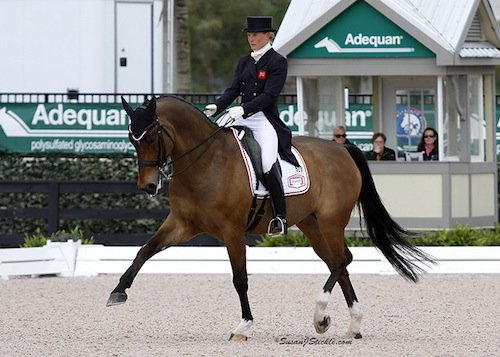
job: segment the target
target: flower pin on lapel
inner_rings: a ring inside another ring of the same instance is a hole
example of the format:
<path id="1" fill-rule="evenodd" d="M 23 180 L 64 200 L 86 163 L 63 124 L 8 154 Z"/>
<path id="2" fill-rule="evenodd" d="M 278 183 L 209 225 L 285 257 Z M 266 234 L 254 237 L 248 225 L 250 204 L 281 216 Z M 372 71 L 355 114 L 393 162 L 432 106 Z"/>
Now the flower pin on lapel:
<path id="1" fill-rule="evenodd" d="M 259 70 L 258 73 L 258 79 L 261 80 L 265 80 L 267 77 L 267 71 L 265 70 Z"/>

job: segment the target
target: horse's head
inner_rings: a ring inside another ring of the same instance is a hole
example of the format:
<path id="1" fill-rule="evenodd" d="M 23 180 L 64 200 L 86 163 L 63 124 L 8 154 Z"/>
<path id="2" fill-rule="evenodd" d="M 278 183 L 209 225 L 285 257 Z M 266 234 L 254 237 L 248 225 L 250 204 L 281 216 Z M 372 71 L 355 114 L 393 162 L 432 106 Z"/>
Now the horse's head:
<path id="1" fill-rule="evenodd" d="M 129 133 L 129 139 L 136 150 L 138 161 L 138 188 L 153 196 L 158 194 L 163 186 L 163 180 L 165 176 L 163 172 L 163 168 L 167 161 L 167 148 L 163 136 L 164 129 L 161 127 L 156 114 L 156 99 L 147 100 L 139 107 L 134 110 L 122 96 L 122 105 L 130 118 Z"/>

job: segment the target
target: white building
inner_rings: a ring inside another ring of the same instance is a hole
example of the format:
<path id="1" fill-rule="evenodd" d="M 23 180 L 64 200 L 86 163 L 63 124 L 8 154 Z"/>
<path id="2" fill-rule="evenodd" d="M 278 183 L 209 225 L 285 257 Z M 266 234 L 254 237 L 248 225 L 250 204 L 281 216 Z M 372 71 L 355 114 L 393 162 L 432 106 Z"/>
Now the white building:
<path id="1" fill-rule="evenodd" d="M 162 0 L 11 0 L 0 0 L 0 92 L 16 92 L 20 93 L 49 92 L 64 93 L 69 89 L 77 90 L 81 93 L 111 93 L 115 92 L 128 93 L 162 93 L 162 31 L 163 27 L 162 8 Z"/>

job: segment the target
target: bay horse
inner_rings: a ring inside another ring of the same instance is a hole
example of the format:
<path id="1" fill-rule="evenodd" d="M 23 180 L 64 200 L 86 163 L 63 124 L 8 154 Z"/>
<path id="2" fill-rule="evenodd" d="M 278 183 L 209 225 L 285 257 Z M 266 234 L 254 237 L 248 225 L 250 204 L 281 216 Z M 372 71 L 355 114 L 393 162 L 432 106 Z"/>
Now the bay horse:
<path id="1" fill-rule="evenodd" d="M 130 287 L 143 264 L 155 254 L 171 246 L 185 242 L 200 233 L 207 233 L 219 240 L 226 246 L 232 270 L 232 280 L 240 301 L 242 320 L 230 334 L 230 340 L 246 340 L 253 319 L 247 294 L 248 284 L 246 261 L 245 233 L 264 234 L 272 212 L 269 201 L 262 221 L 252 231 L 246 232 L 248 214 L 253 200 L 246 169 L 236 140 L 230 129 L 218 127 L 197 108 L 184 100 L 170 96 L 149 99 L 135 111 L 122 97 L 122 103 L 130 119 L 129 138 L 136 150 L 138 161 L 138 187 L 151 195 L 158 194 L 164 165 L 170 160 L 171 171 L 168 192 L 171 211 L 157 231 L 141 249 L 110 295 L 107 306 L 124 303 L 127 299 L 126 289 Z M 313 249 L 329 268 L 330 275 L 316 299 L 313 321 L 317 333 L 325 333 L 330 325 L 330 316 L 325 312 L 334 285 L 338 282 L 345 297 L 351 318 L 347 334 L 354 338 L 361 338 L 360 327 L 362 312 L 346 268 L 352 262 L 352 255 L 344 241 L 344 230 L 356 205 L 360 206 L 368 234 L 374 244 L 404 278 L 416 282 L 423 269 L 412 260 L 429 261 L 429 257 L 408 241 L 408 233 L 392 219 L 380 199 L 363 153 L 355 146 L 346 146 L 318 138 L 297 136 L 293 138 L 293 144 L 304 158 L 310 177 L 310 189 L 304 194 L 286 197 L 288 225 L 295 225 L 307 236 Z"/>

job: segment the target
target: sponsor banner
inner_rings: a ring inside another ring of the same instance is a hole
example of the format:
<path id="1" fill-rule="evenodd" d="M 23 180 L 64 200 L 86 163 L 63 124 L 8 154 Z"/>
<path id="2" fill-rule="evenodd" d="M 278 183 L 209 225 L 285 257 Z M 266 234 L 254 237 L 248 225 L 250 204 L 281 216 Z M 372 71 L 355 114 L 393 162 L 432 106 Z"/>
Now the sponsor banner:
<path id="1" fill-rule="evenodd" d="M 31 154 L 45 154 L 58 153 L 67 155 L 76 154 L 94 154 L 132 153 L 136 152 L 128 139 L 128 117 L 120 104 L 107 103 L 95 104 L 67 103 L 24 103 L 18 104 L 0 103 L 0 152 Z M 396 120 L 398 151 L 415 150 L 423 130 L 427 126 L 435 126 L 433 108 L 417 108 L 401 106 L 397 108 Z M 349 107 L 345 114 L 345 121 L 350 140 L 365 151 L 371 150 L 371 137 L 373 131 L 372 108 L 371 104 L 356 104 Z M 320 111 L 314 124 L 319 136 L 330 141 L 335 120 L 335 112 Z M 298 111 L 296 105 L 279 105 L 280 118 L 290 127 L 294 135 L 298 135 Z M 497 106 L 497 129 L 496 140 L 497 156 L 500 156 L 500 106 Z M 306 129 L 309 115 L 305 113 Z"/>
<path id="2" fill-rule="evenodd" d="M 366 148 L 371 146 L 371 137 L 373 132 L 372 105 L 368 104 L 351 104 L 348 110 L 345 111 L 345 125 L 349 136 L 349 140 L 363 150 L 370 150 Z M 332 134 L 337 120 L 335 111 L 320 109 L 315 117 L 315 122 L 310 122 L 311 115 L 305 111 L 304 118 L 305 135 L 313 135 L 328 140 L 332 140 Z M 281 105 L 279 108 L 280 118 L 291 130 L 293 135 L 299 135 L 299 113 L 296 105 Z M 315 133 L 309 133 L 307 129 L 311 126 L 315 129 Z"/>
<path id="3" fill-rule="evenodd" d="M 0 104 L 0 152 L 31 154 L 46 154 L 57 153 L 65 155 L 78 154 L 94 154 L 132 153 L 136 152 L 128 139 L 128 129 L 129 119 L 120 103 L 22 103 L 18 104 L 8 103 Z M 352 105 L 345 114 L 345 121 L 350 135 L 349 139 L 362 147 L 370 142 L 372 128 L 371 105 Z M 333 126 L 335 122 L 335 112 L 320 111 L 314 126 L 319 129 L 319 136 L 331 140 Z M 298 113 L 297 106 L 283 104 L 278 107 L 280 117 L 291 129 L 294 135 L 298 135 Z M 206 105 L 196 105 L 201 109 Z M 306 126 L 308 116 L 305 112 Z"/>
<path id="4" fill-rule="evenodd" d="M 40 103 L 28 103 L 14 104 L 0 104 L 0 151 L 20 153 L 46 154 L 50 153 L 79 154 L 131 153 L 135 150 L 128 140 L 128 117 L 120 104 Z"/>
<path id="5" fill-rule="evenodd" d="M 322 28 L 314 34 L 296 49 L 289 54 L 288 58 L 354 58 L 367 57 L 376 58 L 399 57 L 435 57 L 434 53 L 429 50 L 401 28 L 392 22 L 365 1 L 357 1 Z"/>

